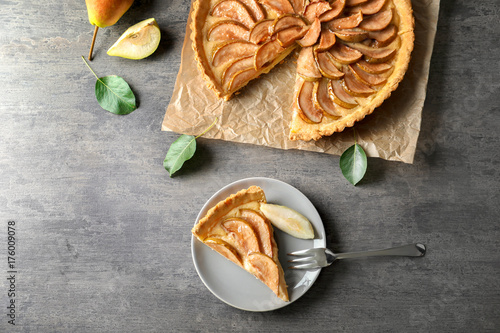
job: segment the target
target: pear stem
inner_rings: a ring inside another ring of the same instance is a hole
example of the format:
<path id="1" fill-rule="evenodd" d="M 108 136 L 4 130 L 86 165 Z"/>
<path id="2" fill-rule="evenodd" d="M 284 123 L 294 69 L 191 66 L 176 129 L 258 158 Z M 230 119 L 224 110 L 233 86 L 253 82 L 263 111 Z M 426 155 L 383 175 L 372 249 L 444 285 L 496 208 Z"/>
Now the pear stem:
<path id="1" fill-rule="evenodd" d="M 97 32 L 99 27 L 96 24 L 94 32 L 90 49 L 88 57 L 89 62 L 90 60 L 91 62 L 93 58 L 92 55 L 96 38 Z"/>

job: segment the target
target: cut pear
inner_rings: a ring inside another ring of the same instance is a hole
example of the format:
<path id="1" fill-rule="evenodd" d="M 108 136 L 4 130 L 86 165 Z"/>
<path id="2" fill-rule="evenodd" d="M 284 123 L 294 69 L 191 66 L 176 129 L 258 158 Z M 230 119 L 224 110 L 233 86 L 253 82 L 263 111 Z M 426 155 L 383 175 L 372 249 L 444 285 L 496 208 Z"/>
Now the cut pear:
<path id="1" fill-rule="evenodd" d="M 154 18 L 150 18 L 134 25 L 127 29 L 121 36 L 111 47 L 107 52 L 108 55 L 121 57 L 129 59 L 143 59 L 149 56 L 155 52 L 159 45 L 161 37 L 161 33 L 158 24 Z"/>
<path id="2" fill-rule="evenodd" d="M 298 212 L 288 207 L 274 204 L 261 203 L 261 210 L 274 226 L 283 231 L 297 238 L 306 239 L 314 239 L 314 230 L 309 220 Z"/>

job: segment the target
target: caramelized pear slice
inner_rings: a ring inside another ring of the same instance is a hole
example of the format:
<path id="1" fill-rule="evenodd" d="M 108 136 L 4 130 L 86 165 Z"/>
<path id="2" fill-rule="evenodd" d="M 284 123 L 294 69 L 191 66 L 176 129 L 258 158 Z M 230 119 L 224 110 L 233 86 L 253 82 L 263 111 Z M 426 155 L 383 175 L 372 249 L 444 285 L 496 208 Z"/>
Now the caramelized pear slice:
<path id="1" fill-rule="evenodd" d="M 240 218 L 233 217 L 227 219 L 222 222 L 222 226 L 225 230 L 235 242 L 235 247 L 237 252 L 244 255 L 255 252 L 259 252 L 259 246 L 258 239 L 251 225 L 244 220 Z"/>
<path id="2" fill-rule="evenodd" d="M 247 7 L 255 20 L 255 21 L 259 21 L 265 19 L 265 14 L 259 3 L 255 0 L 238 0 L 240 1 Z"/>
<path id="3" fill-rule="evenodd" d="M 260 0 L 260 4 L 261 3 L 269 7 L 274 10 L 279 14 L 289 14 L 294 13 L 294 10 L 291 4 L 288 0 Z"/>
<path id="4" fill-rule="evenodd" d="M 278 40 L 274 39 L 261 45 L 258 49 L 255 54 L 255 60 L 254 65 L 256 70 L 259 70 L 272 62 L 284 49 L 280 44 Z"/>
<path id="5" fill-rule="evenodd" d="M 291 3 L 294 10 L 296 14 L 303 14 L 305 6 L 305 0 L 290 0 Z"/>
<path id="6" fill-rule="evenodd" d="M 296 98 L 297 110 L 298 114 L 305 122 L 310 123 L 320 123 L 323 117 L 323 112 L 315 106 L 313 94 L 315 85 L 317 85 L 318 81 L 314 82 L 298 79 L 300 80 L 299 84 L 300 84 L 298 92 Z"/>
<path id="7" fill-rule="evenodd" d="M 329 95 L 328 86 L 328 78 L 324 78 L 319 81 L 317 85 L 315 85 L 313 94 L 315 106 L 323 111 L 326 115 L 331 116 L 337 118 L 343 115 L 339 111 L 335 106 L 334 102 L 330 99 Z"/>
<path id="8" fill-rule="evenodd" d="M 230 81 L 228 87 L 228 91 L 235 91 L 241 88 L 242 87 L 251 80 L 257 77 L 258 73 L 254 68 L 250 68 L 248 69 L 242 70 L 236 73 Z"/>
<path id="9" fill-rule="evenodd" d="M 267 255 L 272 258 L 273 256 L 272 238 L 273 232 L 267 219 L 263 215 L 256 211 L 251 209 L 240 209 L 241 217 L 251 225 L 258 236 L 261 252 Z"/>
<path id="10" fill-rule="evenodd" d="M 279 288 L 279 269 L 275 262 L 268 256 L 264 254 L 256 252 L 257 253 L 250 253 L 247 258 L 250 266 L 252 274 L 255 276 L 272 290 L 275 294 L 279 294 L 278 286 Z"/>
<path id="11" fill-rule="evenodd" d="M 384 29 L 380 31 L 373 31 L 368 33 L 368 37 L 375 40 L 374 41 L 374 42 L 370 45 L 377 48 L 386 46 L 390 44 L 397 36 L 397 27 L 391 24 Z"/>
<path id="12" fill-rule="evenodd" d="M 343 77 L 344 73 L 336 68 L 332 55 L 328 52 L 316 52 L 315 54 L 318 67 L 320 71 L 323 76 L 332 79 L 339 79 Z"/>
<path id="13" fill-rule="evenodd" d="M 378 48 L 372 48 L 362 44 L 352 44 L 351 47 L 356 49 L 364 55 L 366 61 L 370 63 L 380 63 L 385 62 L 392 58 L 396 53 L 396 49 L 390 47 L 377 49 Z"/>
<path id="14" fill-rule="evenodd" d="M 359 67 L 355 64 L 353 65 L 349 65 L 349 67 L 352 72 L 358 81 L 365 84 L 369 86 L 375 86 L 380 85 L 386 82 L 387 78 L 383 76 L 376 74 L 371 74 L 364 71 Z"/>
<path id="15" fill-rule="evenodd" d="M 346 0 L 346 5 L 347 7 L 351 7 L 356 6 L 367 2 L 370 0 Z"/>
<path id="16" fill-rule="evenodd" d="M 223 256 L 239 266 L 243 267 L 242 261 L 240 256 L 236 250 L 229 244 L 223 240 L 215 237 L 207 237 L 203 242 L 211 248 Z"/>
<path id="17" fill-rule="evenodd" d="M 257 50 L 258 46 L 254 44 L 247 41 L 237 40 L 239 41 L 230 41 L 223 43 L 219 44 L 214 50 L 212 54 L 212 66 L 217 67 L 232 60 L 244 58 L 254 54 Z"/>
<path id="18" fill-rule="evenodd" d="M 376 91 L 356 79 L 354 75 L 351 70 L 347 67 L 344 79 L 342 82 L 342 86 L 346 92 L 352 96 L 359 97 L 366 97 L 376 92 Z"/>
<path id="19" fill-rule="evenodd" d="M 319 18 L 321 22 L 328 22 L 338 17 L 342 12 L 345 6 L 345 0 L 336 0 L 335 2 L 330 5 L 332 9 L 322 14 Z"/>
<path id="20" fill-rule="evenodd" d="M 297 61 L 297 73 L 304 79 L 308 81 L 314 81 L 322 77 L 322 75 L 317 65 L 315 58 L 314 51 L 313 47 L 305 47 L 307 48 L 302 48 L 299 54 Z"/>
<path id="21" fill-rule="evenodd" d="M 366 72 L 368 73 L 375 74 L 380 74 L 386 72 L 392 68 L 391 64 L 385 63 L 369 63 L 364 60 L 357 61 L 357 65 Z"/>
<path id="22" fill-rule="evenodd" d="M 236 74 L 244 70 L 249 69 L 254 69 L 254 56 L 248 56 L 248 57 L 241 59 L 233 61 L 224 71 L 222 75 L 221 82 L 223 87 L 229 92 L 229 84 Z"/>
<path id="23" fill-rule="evenodd" d="M 354 11 L 361 10 L 364 16 L 365 15 L 372 15 L 378 13 L 386 3 L 386 0 L 372 0 L 358 5 L 351 9 Z"/>
<path id="24" fill-rule="evenodd" d="M 371 31 L 377 31 L 385 29 L 391 22 L 393 15 L 392 11 L 389 7 L 388 9 L 381 11 L 376 14 L 369 16 L 360 23 L 359 27 L 364 30 Z"/>
<path id="25" fill-rule="evenodd" d="M 212 25 L 207 34 L 207 39 L 210 41 L 217 41 L 240 40 L 246 40 L 249 35 L 249 31 L 244 25 L 240 23 L 235 21 L 230 21 L 224 20 L 216 23 Z"/>
<path id="26" fill-rule="evenodd" d="M 250 31 L 248 40 L 253 43 L 256 44 L 260 44 L 265 41 L 271 36 L 272 32 L 271 28 L 274 20 L 270 19 L 265 19 L 267 20 L 262 20 L 258 22 L 252 27 Z"/>
<path id="27" fill-rule="evenodd" d="M 302 17 L 296 14 L 286 14 L 276 18 L 273 23 L 271 29 L 272 33 L 278 33 L 278 32 L 289 28 L 299 26 L 297 27 L 302 27 L 306 26 L 306 23 Z"/>
<path id="28" fill-rule="evenodd" d="M 320 35 L 321 31 L 321 23 L 318 18 L 315 18 L 314 21 L 307 32 L 304 36 L 304 37 L 297 41 L 298 44 L 303 47 L 308 47 L 314 45 L 317 41 Z"/>
<path id="29" fill-rule="evenodd" d="M 256 23 L 252 16 L 249 12 L 244 4 L 238 0 L 223 0 L 218 3 L 212 8 L 211 15 L 217 17 L 222 17 L 237 21 L 244 25 L 245 27 L 250 28 Z"/>
<path id="30" fill-rule="evenodd" d="M 276 34 L 276 38 L 282 47 L 288 47 L 292 45 L 295 41 L 301 38 L 307 33 L 308 29 L 309 28 L 305 27 L 296 26 L 286 29 L 282 30 Z"/>
<path id="31" fill-rule="evenodd" d="M 348 109 L 352 109 L 358 105 L 357 101 L 343 89 L 341 82 L 338 80 L 329 80 L 329 92 L 331 97 L 335 103 L 344 108 Z"/>
<path id="32" fill-rule="evenodd" d="M 350 30 L 341 30 L 335 32 L 335 35 L 340 39 L 347 42 L 360 42 L 364 40 L 368 37 L 368 32 L 360 30 L 356 31 Z"/>
<path id="33" fill-rule="evenodd" d="M 363 55 L 361 52 L 345 45 L 340 43 L 336 43 L 328 52 L 332 55 L 335 60 L 342 64 L 349 64 L 358 61 Z"/>
<path id="34" fill-rule="evenodd" d="M 326 51 L 332 47 L 336 42 L 336 40 L 335 33 L 333 32 L 329 29 L 325 27 L 323 27 L 321 32 L 320 39 L 318 46 L 316 48 L 316 52 L 321 52 Z"/>
<path id="35" fill-rule="evenodd" d="M 315 2 L 311 2 L 305 6 L 303 17 L 304 16 L 305 17 L 307 21 L 312 23 L 316 17 L 317 18 L 318 18 L 323 14 L 328 11 L 332 9 L 330 5 L 327 1 L 319 0 Z"/>
<path id="36" fill-rule="evenodd" d="M 340 18 L 335 19 L 328 23 L 330 29 L 335 30 L 351 29 L 355 28 L 362 23 L 363 19 L 363 15 L 360 10 L 358 12 L 352 15 L 346 17 Z"/>

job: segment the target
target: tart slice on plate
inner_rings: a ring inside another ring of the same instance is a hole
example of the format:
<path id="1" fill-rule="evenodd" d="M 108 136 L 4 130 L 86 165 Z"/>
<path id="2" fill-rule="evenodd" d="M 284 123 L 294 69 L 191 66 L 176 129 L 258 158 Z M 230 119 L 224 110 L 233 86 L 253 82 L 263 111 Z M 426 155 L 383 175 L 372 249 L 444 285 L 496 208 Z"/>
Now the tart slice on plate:
<path id="1" fill-rule="evenodd" d="M 201 220 L 193 227 L 192 232 L 196 238 L 235 264 L 246 270 L 270 288 L 276 296 L 285 301 L 289 301 L 288 293 L 283 270 L 278 259 L 278 248 L 271 223 L 267 219 L 260 210 L 260 204 L 267 202 L 264 192 L 260 187 L 252 186 L 232 195 L 213 206 Z"/>

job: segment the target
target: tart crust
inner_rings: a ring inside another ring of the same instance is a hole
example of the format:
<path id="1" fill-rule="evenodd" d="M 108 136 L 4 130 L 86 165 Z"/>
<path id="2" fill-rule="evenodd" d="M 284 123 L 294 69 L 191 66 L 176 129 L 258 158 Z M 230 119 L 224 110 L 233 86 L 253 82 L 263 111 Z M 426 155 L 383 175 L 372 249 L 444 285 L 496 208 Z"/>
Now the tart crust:
<path id="1" fill-rule="evenodd" d="M 281 299 L 285 301 L 289 301 L 288 293 L 283 270 L 278 258 L 278 247 L 274 238 L 272 225 L 264 216 L 260 211 L 260 203 L 266 203 L 266 198 L 264 192 L 260 187 L 252 186 L 248 188 L 231 195 L 218 203 L 208 211 L 206 215 L 192 228 L 192 232 L 195 237 L 228 259 L 232 261 L 259 279 L 264 283 Z M 268 236 L 270 243 L 270 250 L 260 246 L 258 251 L 253 250 L 243 247 L 238 242 L 244 232 L 241 227 L 238 229 L 229 229 L 224 226 L 229 222 L 235 221 L 245 227 L 251 226 L 250 221 L 245 212 L 250 212 L 262 219 L 263 227 L 269 230 L 269 234 L 262 234 L 258 229 L 253 226 L 249 229 L 251 236 L 255 235 L 259 240 Z M 267 272 L 262 272 L 255 263 L 255 258 L 264 259 L 265 264 L 274 266 L 272 272 L 277 272 L 278 276 L 266 276 Z M 209 245 L 215 240 L 224 245 L 223 251 Z M 229 247 L 231 254 L 229 257 L 226 252 Z"/>

